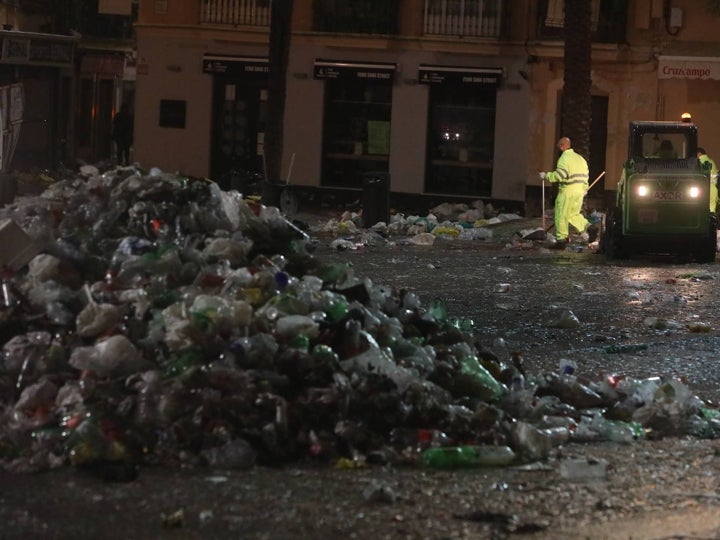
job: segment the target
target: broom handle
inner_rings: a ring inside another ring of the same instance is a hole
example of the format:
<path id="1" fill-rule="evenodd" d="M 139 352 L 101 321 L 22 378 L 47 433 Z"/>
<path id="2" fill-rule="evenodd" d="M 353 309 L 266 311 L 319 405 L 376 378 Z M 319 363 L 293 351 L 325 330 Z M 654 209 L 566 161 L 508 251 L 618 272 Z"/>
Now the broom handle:
<path id="1" fill-rule="evenodd" d="M 603 171 L 590 185 L 587 189 L 586 191 L 588 191 L 605 175 L 606 171 Z"/>

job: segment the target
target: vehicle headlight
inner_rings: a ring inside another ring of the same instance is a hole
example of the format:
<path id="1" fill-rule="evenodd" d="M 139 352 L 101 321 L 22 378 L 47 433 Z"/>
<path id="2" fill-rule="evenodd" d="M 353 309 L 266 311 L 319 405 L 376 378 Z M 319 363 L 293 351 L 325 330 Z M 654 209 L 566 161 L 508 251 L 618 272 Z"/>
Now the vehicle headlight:
<path id="1" fill-rule="evenodd" d="M 688 194 L 690 198 L 697 198 L 701 195 L 701 191 L 700 187 L 695 186 L 691 186 L 688 191 Z"/>
<path id="2" fill-rule="evenodd" d="M 648 196 L 649 192 L 649 187 L 645 185 L 641 185 L 637 187 L 637 195 L 640 197 L 644 197 Z"/>

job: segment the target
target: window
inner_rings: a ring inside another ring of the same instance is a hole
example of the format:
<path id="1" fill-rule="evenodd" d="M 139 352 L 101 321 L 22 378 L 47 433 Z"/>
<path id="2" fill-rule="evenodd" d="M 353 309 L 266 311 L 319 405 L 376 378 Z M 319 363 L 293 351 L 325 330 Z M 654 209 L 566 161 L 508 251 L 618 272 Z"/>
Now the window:
<path id="1" fill-rule="evenodd" d="M 437 34 L 441 35 L 470 36 L 497 37 L 501 35 L 505 17 L 502 0 L 425 0 L 424 11 L 424 33 L 428 35 Z"/>
<path id="2" fill-rule="evenodd" d="M 160 100 L 159 127 L 180 128 L 184 129 L 186 124 L 186 101 L 182 100 L 169 100 L 165 99 Z"/>
<path id="3" fill-rule="evenodd" d="M 628 2 L 621 0 L 591 0 L 591 41 L 602 43 L 623 43 L 626 39 L 626 30 L 628 7 Z M 547 40 L 563 40 L 564 27 L 564 0 L 540 0 L 538 4 L 537 21 L 537 38 Z"/>
<path id="4" fill-rule="evenodd" d="M 688 158 L 689 146 L 685 133 L 644 133 L 642 139 L 643 156 L 647 158 L 668 159 Z"/>
<path id="5" fill-rule="evenodd" d="M 564 27 L 564 14 L 565 0 L 548 0 L 547 15 L 546 13 L 545 25 L 551 27 L 556 27 L 560 28 Z M 591 26 L 593 31 L 597 30 L 598 26 L 599 13 L 600 9 L 600 0 L 591 0 Z"/>
<path id="6" fill-rule="evenodd" d="M 396 34 L 398 25 L 398 0 L 315 0 L 314 19 L 314 30 L 324 32 L 351 33 L 380 34 Z"/>

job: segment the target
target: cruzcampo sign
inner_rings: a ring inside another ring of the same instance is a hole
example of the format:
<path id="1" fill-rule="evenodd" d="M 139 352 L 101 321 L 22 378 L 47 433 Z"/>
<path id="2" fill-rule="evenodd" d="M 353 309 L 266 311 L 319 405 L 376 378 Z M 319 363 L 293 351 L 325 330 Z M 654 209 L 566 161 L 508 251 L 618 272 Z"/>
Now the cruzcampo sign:
<path id="1" fill-rule="evenodd" d="M 658 56 L 658 79 L 665 79 L 676 78 L 685 79 L 720 79 L 720 58 L 716 57 L 671 56 Z"/>

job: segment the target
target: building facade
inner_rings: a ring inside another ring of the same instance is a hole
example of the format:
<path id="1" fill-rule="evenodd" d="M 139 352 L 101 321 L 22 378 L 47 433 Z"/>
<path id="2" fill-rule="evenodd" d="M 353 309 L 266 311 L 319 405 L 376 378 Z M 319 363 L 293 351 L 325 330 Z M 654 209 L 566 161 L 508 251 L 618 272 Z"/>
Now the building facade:
<path id="1" fill-rule="evenodd" d="M 11 175 L 18 171 L 35 171 L 55 168 L 61 161 L 72 166 L 77 159 L 88 162 L 110 159 L 113 153 L 111 134 L 112 116 L 123 100 L 132 100 L 134 92 L 134 75 L 132 64 L 135 43 L 133 21 L 137 14 L 137 0 L 103 0 L 93 3 L 76 0 L 61 2 L 5 2 L 0 5 L 0 168 L 0 174 Z M 12 198 L 3 180 L 0 198 L 3 203 Z"/>
<path id="2" fill-rule="evenodd" d="M 284 178 L 292 184 L 313 189 L 354 192 L 361 189 L 365 172 L 387 172 L 392 193 L 433 199 L 478 198 L 529 208 L 528 200 L 539 200 L 540 185 L 536 171 L 553 169 L 556 158 L 554 144 L 562 129 L 559 123 L 563 83 L 564 0 L 317 0 L 295 3 L 287 78 L 283 162 Z M 220 180 L 231 170 L 262 171 L 271 0 L 141 0 L 136 30 L 137 48 L 135 119 L 135 159 L 144 165 Z M 612 197 L 626 152 L 628 121 L 678 119 L 682 112 L 691 112 L 700 128 L 701 145 L 720 154 L 720 127 L 714 126 L 718 40 L 713 29 L 720 20 L 711 3 L 700 0 L 592 0 L 592 122 L 590 152 L 591 179 L 607 171 L 590 193 L 601 205 Z"/>

